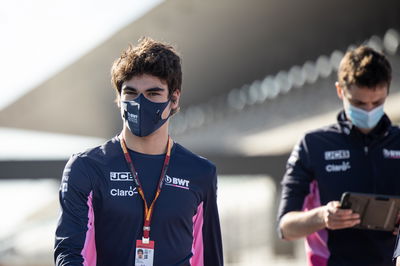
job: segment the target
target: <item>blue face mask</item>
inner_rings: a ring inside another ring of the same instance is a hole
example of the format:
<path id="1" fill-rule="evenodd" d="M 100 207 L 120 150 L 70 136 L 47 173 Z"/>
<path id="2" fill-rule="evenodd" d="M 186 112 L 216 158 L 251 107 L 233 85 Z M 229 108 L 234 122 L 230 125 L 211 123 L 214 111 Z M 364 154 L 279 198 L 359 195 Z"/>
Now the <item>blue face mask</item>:
<path id="1" fill-rule="evenodd" d="M 347 116 L 356 127 L 366 129 L 370 129 L 375 127 L 378 123 L 384 114 L 384 106 L 383 104 L 375 108 L 370 111 L 366 111 L 362 109 L 356 107 L 345 101 L 344 100 L 344 105 L 346 114 Z"/>
<path id="2" fill-rule="evenodd" d="M 141 137 L 147 136 L 151 134 L 161 127 L 168 119 L 170 115 L 165 119 L 162 119 L 162 114 L 165 109 L 169 104 L 170 100 L 166 102 L 160 103 L 153 102 L 149 100 L 141 93 L 138 97 L 130 101 L 121 101 L 121 110 L 122 116 L 127 125 L 127 126 L 134 135 Z"/>

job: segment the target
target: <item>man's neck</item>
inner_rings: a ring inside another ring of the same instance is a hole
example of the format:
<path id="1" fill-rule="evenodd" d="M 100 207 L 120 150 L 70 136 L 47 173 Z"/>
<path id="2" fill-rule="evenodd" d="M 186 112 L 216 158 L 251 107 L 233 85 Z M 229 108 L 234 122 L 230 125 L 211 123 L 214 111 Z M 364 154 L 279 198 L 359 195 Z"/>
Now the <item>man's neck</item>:
<path id="1" fill-rule="evenodd" d="M 128 148 L 132 150 L 140 153 L 152 155 L 163 154 L 166 152 L 168 141 L 168 123 L 165 123 L 164 125 L 151 135 L 144 137 L 140 137 L 133 135 L 131 131 L 125 126 L 124 127 L 119 137 L 123 137 L 125 141 Z"/>
<path id="2" fill-rule="evenodd" d="M 363 128 L 359 128 L 357 127 L 358 130 L 362 133 L 366 135 L 373 130 L 373 128 L 369 129 Z"/>

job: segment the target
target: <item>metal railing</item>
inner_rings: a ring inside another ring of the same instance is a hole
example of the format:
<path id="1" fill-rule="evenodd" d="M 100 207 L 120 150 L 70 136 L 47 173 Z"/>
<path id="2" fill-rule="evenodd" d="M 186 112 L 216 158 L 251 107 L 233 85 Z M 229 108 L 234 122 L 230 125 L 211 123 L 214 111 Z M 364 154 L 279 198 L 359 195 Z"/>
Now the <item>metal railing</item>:
<path id="1" fill-rule="evenodd" d="M 179 135 L 191 130 L 200 128 L 208 124 L 216 123 L 225 117 L 243 110 L 248 110 L 257 106 L 265 104 L 281 96 L 314 84 L 330 77 L 332 74 L 337 72 L 340 61 L 344 54 L 342 51 L 336 50 L 329 55 L 321 55 L 314 61 L 307 61 L 301 66 L 296 65 L 287 70 L 280 71 L 274 75 L 267 75 L 263 80 L 256 80 L 249 84 L 245 84 L 239 88 L 234 88 L 227 93 L 219 96 L 215 96 L 207 102 L 191 106 L 186 109 L 179 112 L 174 118 L 171 123 L 171 131 L 173 135 Z M 400 43 L 400 35 L 398 31 L 394 29 L 389 29 L 382 38 L 375 35 L 362 43 L 391 56 L 398 54 Z M 353 44 L 348 47 L 348 50 L 355 48 Z"/>

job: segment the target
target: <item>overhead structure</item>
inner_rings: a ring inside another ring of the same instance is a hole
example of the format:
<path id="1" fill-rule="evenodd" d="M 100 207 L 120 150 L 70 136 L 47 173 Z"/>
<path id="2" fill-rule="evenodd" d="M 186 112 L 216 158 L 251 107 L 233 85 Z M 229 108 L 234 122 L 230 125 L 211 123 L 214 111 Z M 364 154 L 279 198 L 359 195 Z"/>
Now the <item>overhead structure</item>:
<path id="1" fill-rule="evenodd" d="M 169 0 L 162 3 L 139 19 L 126 26 L 109 39 L 63 70 L 0 112 L 0 126 L 106 138 L 113 136 L 121 126 L 118 110 L 113 102 L 114 93 L 111 87 L 109 70 L 113 61 L 127 44 L 134 42 L 142 36 L 149 36 L 175 44 L 183 56 L 184 79 L 182 104 L 183 110 L 188 106 L 204 102 L 242 86 L 289 68 L 294 65 L 299 65 L 309 60 L 315 60 L 319 55 L 328 54 L 337 49 L 344 51 L 350 43 L 356 43 L 376 35 L 381 36 L 390 28 L 400 28 L 400 2 L 396 0 L 379 1 L 347 0 L 330 1 L 308 0 L 301 1 L 257 0 L 223 0 L 217 1 Z"/>

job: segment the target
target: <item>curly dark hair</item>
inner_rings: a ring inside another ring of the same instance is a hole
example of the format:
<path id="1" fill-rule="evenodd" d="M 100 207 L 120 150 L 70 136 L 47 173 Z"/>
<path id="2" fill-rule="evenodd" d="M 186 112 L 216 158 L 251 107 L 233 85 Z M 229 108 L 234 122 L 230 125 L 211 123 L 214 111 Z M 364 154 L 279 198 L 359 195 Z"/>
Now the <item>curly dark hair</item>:
<path id="1" fill-rule="evenodd" d="M 354 85 L 358 87 L 364 87 L 372 89 L 376 89 L 376 86 L 386 84 L 389 90 L 392 76 L 392 71 L 391 66 L 387 58 L 382 54 L 367 46 L 360 46 L 355 49 L 347 52 L 344 56 L 340 64 L 338 72 L 338 84 L 344 88 L 349 88 Z"/>
<path id="2" fill-rule="evenodd" d="M 181 90 L 182 76 L 181 63 L 181 59 L 178 54 L 172 46 L 168 44 L 156 41 L 148 37 L 145 37 L 140 39 L 137 46 L 130 44 L 128 48 L 122 52 L 121 56 L 117 59 L 114 62 L 111 69 L 111 80 L 116 92 L 118 101 L 120 97 L 122 84 L 135 76 L 139 76 L 145 74 L 155 76 L 167 83 L 170 96 L 175 90 Z"/>

